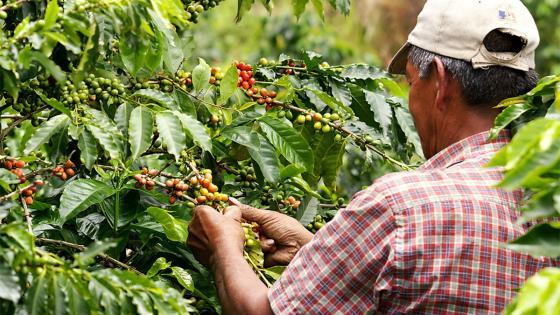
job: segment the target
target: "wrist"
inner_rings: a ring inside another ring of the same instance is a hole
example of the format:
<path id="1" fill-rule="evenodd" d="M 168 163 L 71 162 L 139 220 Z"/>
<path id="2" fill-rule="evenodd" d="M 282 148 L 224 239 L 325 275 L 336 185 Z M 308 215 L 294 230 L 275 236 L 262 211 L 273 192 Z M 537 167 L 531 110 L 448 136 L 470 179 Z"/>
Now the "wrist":
<path id="1" fill-rule="evenodd" d="M 219 269 L 223 267 L 225 263 L 230 263 L 237 258 L 243 259 L 243 247 L 240 248 L 236 246 L 230 245 L 225 245 L 221 246 L 217 246 L 209 260 L 209 264 L 212 271 L 215 272 Z"/>

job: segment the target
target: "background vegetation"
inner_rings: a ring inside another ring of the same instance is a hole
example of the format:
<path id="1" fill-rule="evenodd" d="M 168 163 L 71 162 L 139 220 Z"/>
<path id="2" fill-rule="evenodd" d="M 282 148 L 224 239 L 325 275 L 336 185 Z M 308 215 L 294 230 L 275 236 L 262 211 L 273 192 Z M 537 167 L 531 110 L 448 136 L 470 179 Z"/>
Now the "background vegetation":
<path id="1" fill-rule="evenodd" d="M 0 2 L 0 162 L 0 314 L 26 314 L 220 313 L 210 273 L 196 261 L 185 244 L 187 223 L 194 204 L 208 204 L 221 209 L 232 195 L 246 203 L 290 214 L 314 232 L 320 229 L 354 193 L 385 172 L 411 169 L 422 162 L 418 139 L 406 106 L 406 86 L 382 70 L 412 28 L 424 1 L 388 0 L 294 0 L 290 4 L 266 1 L 89 0 L 12 0 Z M 560 106 L 559 0 L 526 0 L 541 30 L 541 47 L 537 56 L 538 71 L 545 76 L 534 91 L 503 103 L 504 110 L 496 122 L 495 131 L 509 127 L 518 132 L 511 145 L 500 152 L 491 163 L 506 170 L 503 189 L 528 189 L 524 221 L 558 216 L 560 209 L 560 126 L 557 112 Z M 513 314 L 558 311 L 560 280 L 558 269 L 547 269 L 529 281 L 507 311 Z M 536 255 L 559 256 L 560 225 L 542 224 L 508 246 Z M 281 268 L 264 269 L 255 228 L 246 222 L 246 258 L 264 283 L 270 284 L 280 275 Z"/>

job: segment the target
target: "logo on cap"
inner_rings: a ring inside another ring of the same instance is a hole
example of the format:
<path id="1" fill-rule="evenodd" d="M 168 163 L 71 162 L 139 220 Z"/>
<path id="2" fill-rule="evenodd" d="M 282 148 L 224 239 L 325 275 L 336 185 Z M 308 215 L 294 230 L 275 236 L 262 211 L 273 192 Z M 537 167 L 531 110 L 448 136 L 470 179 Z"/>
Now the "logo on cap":
<path id="1" fill-rule="evenodd" d="M 515 17 L 513 13 L 509 11 L 504 8 L 500 8 L 498 11 L 498 16 L 500 20 L 506 20 L 515 21 Z"/>

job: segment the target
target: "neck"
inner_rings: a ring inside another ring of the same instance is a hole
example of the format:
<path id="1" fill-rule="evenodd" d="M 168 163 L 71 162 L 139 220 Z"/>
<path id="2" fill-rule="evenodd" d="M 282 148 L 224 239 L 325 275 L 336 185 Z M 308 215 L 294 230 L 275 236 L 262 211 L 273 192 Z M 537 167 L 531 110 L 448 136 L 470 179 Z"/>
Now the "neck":
<path id="1" fill-rule="evenodd" d="M 471 109 L 468 107 L 464 107 L 468 109 L 461 111 L 456 111 L 454 115 L 450 115 L 446 116 L 441 128 L 436 131 L 435 140 L 430 157 L 449 146 L 466 138 L 476 134 L 490 130 L 493 127 L 495 118 L 499 111 L 490 107 L 492 110 L 483 110 Z"/>

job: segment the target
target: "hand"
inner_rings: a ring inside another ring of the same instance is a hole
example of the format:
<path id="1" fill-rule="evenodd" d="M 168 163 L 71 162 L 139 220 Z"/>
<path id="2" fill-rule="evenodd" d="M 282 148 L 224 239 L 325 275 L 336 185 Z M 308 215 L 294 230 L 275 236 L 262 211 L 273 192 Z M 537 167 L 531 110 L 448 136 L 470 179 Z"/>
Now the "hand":
<path id="1" fill-rule="evenodd" d="M 264 265 L 267 267 L 278 265 L 288 265 L 293 258 L 302 246 L 308 243 L 312 239 L 313 234 L 303 227 L 297 220 L 293 218 L 274 211 L 262 210 L 241 204 L 237 200 L 230 198 L 231 202 L 241 209 L 242 216 L 245 220 L 259 224 L 261 237 L 261 246 L 265 255 Z"/>
<path id="2" fill-rule="evenodd" d="M 241 224 L 241 210 L 236 206 L 231 206 L 226 208 L 223 215 L 214 209 L 208 206 L 199 206 L 194 209 L 192 219 L 188 229 L 189 233 L 187 241 L 187 245 L 191 247 L 196 258 L 202 263 L 209 266 L 213 269 L 216 262 L 216 257 L 218 253 L 230 253 L 243 255 L 243 249 L 245 240 L 245 236 Z"/>

